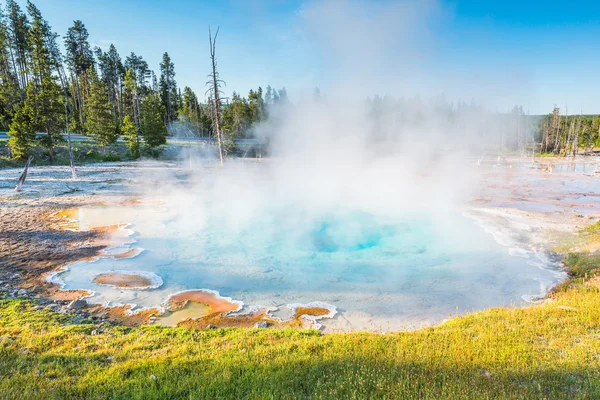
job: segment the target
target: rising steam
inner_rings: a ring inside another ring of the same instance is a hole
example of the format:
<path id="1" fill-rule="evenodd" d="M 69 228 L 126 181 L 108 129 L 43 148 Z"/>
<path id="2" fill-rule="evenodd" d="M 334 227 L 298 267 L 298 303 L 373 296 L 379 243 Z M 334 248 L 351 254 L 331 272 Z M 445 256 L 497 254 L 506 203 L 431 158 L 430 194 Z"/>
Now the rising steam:
<path id="1" fill-rule="evenodd" d="M 448 14 L 437 1 L 369 2 L 368 1 L 331 1 L 307 3 L 298 14 L 298 23 L 306 38 L 322 57 L 323 73 L 329 80 L 328 88 L 320 98 L 311 97 L 312 88 L 308 88 L 291 103 L 271 106 L 269 121 L 255 128 L 255 136 L 268 140 L 270 157 L 260 166 L 231 161 L 215 174 L 196 169 L 194 185 L 170 190 L 181 204 L 182 224 L 210 215 L 219 215 L 223 222 L 239 229 L 279 210 L 298 215 L 298 222 L 310 224 L 332 213 L 355 212 L 397 217 L 413 213 L 441 214 L 464 205 L 478 187 L 479 178 L 475 160 L 491 148 L 498 148 L 501 135 L 509 136 L 511 126 L 476 103 L 448 102 L 441 93 L 435 98 L 424 100 L 417 96 L 405 96 L 402 88 L 406 85 L 413 94 L 420 81 L 426 83 L 427 59 L 435 47 L 433 25 Z M 185 158 L 195 156 L 186 149 Z M 383 98 L 377 95 L 379 89 L 383 91 Z"/>

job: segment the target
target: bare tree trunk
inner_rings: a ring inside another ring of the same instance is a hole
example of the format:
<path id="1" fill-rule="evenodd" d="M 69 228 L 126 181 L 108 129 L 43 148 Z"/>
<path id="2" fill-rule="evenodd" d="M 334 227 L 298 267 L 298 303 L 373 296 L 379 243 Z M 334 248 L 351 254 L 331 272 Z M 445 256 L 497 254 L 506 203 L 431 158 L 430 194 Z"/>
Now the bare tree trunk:
<path id="1" fill-rule="evenodd" d="M 549 132 L 548 122 L 547 121 L 544 125 L 544 129 L 543 138 L 542 142 L 544 143 L 544 153 L 548 153 Z"/>
<path id="2" fill-rule="evenodd" d="M 27 162 L 23 171 L 18 180 L 18 182 L 15 188 L 15 191 L 21 191 L 27 176 L 29 166 L 34 156 L 30 156 Z"/>
<path id="3" fill-rule="evenodd" d="M 577 154 L 578 150 L 578 139 L 582 121 L 582 117 L 581 115 L 578 119 L 577 126 L 574 133 L 573 144 L 572 154 L 573 158 L 575 158 Z"/>
<path id="4" fill-rule="evenodd" d="M 573 118 L 571 125 L 569 129 L 569 133 L 567 138 L 564 150 L 564 157 L 566 157 L 569 151 L 569 149 L 568 148 L 571 141 L 571 138 L 575 129 L 575 118 Z"/>
<path id="5" fill-rule="evenodd" d="M 213 105 L 214 105 L 214 121 L 217 137 L 220 161 L 221 167 L 224 161 L 223 156 L 223 150 L 222 135 L 220 125 L 220 109 L 221 101 L 219 95 L 220 92 L 218 74 L 216 70 L 216 62 L 215 53 L 216 39 L 220 28 L 218 28 L 213 38 L 209 27 L 209 38 L 211 59 L 212 73 L 210 76 L 212 79 Z"/>
<path id="6" fill-rule="evenodd" d="M 115 124 L 115 126 L 119 127 L 119 117 L 117 109 L 116 100 L 116 96 L 114 90 L 114 86 L 110 91 L 110 96 L 109 96 L 113 113 L 113 117 Z"/>
<path id="7" fill-rule="evenodd" d="M 554 127 L 556 137 L 555 138 L 555 142 L 553 150 L 553 153 L 556 154 L 558 146 L 560 134 L 561 120 L 559 111 L 556 107 L 554 111 L 553 122 L 553 129 Z M 567 117 L 568 115 L 568 110 L 567 112 Z"/>
<path id="8" fill-rule="evenodd" d="M 570 128 L 568 124 L 568 111 L 567 114 L 566 127 L 568 127 L 569 127 L 569 131 L 568 130 L 568 135 L 566 135 L 566 142 L 564 148 L 564 157 L 566 158 L 569 152 L 569 146 L 572 145 L 572 141 L 574 129 L 575 119 L 575 115 L 573 115 L 571 124 Z"/>
<path id="9" fill-rule="evenodd" d="M 54 146 L 51 145 L 48 150 L 49 150 L 49 159 L 50 163 L 53 163 L 54 161 Z"/>
<path id="10" fill-rule="evenodd" d="M 19 90 L 19 94 L 22 100 L 26 99 L 25 98 L 25 89 L 22 85 L 21 79 L 20 79 L 17 66 L 15 60 L 12 48 L 10 45 L 8 46 L 12 63 L 14 71 L 15 71 L 17 83 Z"/>
<path id="11" fill-rule="evenodd" d="M 81 128 L 83 129 L 85 124 L 84 122 L 83 107 L 83 103 L 80 85 L 79 82 L 79 78 L 75 76 L 74 79 L 75 84 L 77 92 L 78 102 L 78 110 L 80 118 L 80 121 L 82 125 Z"/>
<path id="12" fill-rule="evenodd" d="M 168 84 L 167 93 L 167 103 L 168 107 L 167 108 L 167 122 L 166 126 L 168 127 L 172 120 L 172 116 L 171 99 L 171 91 L 169 86 Z"/>
<path id="13" fill-rule="evenodd" d="M 138 97 L 137 90 L 135 96 L 136 107 L 138 126 L 142 125 L 141 124 L 141 120 L 140 115 L 141 115 L 140 102 L 139 95 Z"/>
<path id="14" fill-rule="evenodd" d="M 72 148 L 70 131 L 69 126 L 69 99 L 68 95 L 66 74 L 58 67 L 58 74 L 60 78 L 65 98 L 65 127 L 67 135 L 69 154 L 70 166 L 72 174 L 72 178 L 75 179 L 77 178 L 77 174 L 74 165 L 73 155 Z"/>
<path id="15" fill-rule="evenodd" d="M 122 119 L 124 116 L 123 94 L 123 83 L 119 77 L 118 103 L 117 101 L 118 105 L 119 118 Z M 135 121 L 135 116 L 134 119 Z"/>

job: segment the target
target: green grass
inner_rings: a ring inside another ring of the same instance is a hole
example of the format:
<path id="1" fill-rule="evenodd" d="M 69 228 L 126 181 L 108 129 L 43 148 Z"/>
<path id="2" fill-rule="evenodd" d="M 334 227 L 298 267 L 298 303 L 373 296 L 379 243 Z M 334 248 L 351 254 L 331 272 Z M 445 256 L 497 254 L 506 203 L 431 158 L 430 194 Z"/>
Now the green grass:
<path id="1" fill-rule="evenodd" d="M 537 158 L 556 158 L 560 157 L 560 156 L 554 153 L 548 152 L 539 152 L 535 154 L 536 159 Z"/>
<path id="2" fill-rule="evenodd" d="M 121 143 L 114 144 L 107 147 L 106 154 L 103 154 L 101 147 L 90 143 L 73 143 L 73 151 L 74 161 L 76 165 L 101 162 L 114 161 L 120 161 L 128 159 L 128 151 L 125 145 Z M 63 165 L 70 165 L 67 145 L 63 144 L 54 148 L 55 156 L 51 163 L 48 150 L 39 146 L 34 146 L 31 150 L 31 155 L 33 155 L 32 166 Z M 0 167 L 9 168 L 24 167 L 26 160 L 21 159 L 14 159 L 9 157 L 9 153 L 6 147 L 3 149 L 0 142 Z"/>
<path id="3" fill-rule="evenodd" d="M 572 278 L 586 278 L 590 275 L 595 273 L 596 270 L 600 264 L 600 254 L 592 253 L 569 253 L 563 262 L 567 263 L 570 267 L 569 271 Z"/>
<path id="4" fill-rule="evenodd" d="M 600 221 L 597 221 L 596 223 L 588 225 L 582 229 L 581 230 L 582 233 L 586 235 L 591 235 L 600 234 Z"/>
<path id="5" fill-rule="evenodd" d="M 105 155 L 100 146 L 89 142 L 74 142 L 72 147 L 75 165 L 80 165 L 90 163 L 113 162 L 132 160 L 129 151 L 125 143 L 117 143 L 107 146 Z M 31 164 L 33 166 L 49 166 L 47 165 L 61 166 L 70 165 L 67 143 L 63 143 L 55 148 L 55 158 L 51 163 L 47 149 L 37 146 L 32 147 L 31 154 L 34 157 Z M 25 166 L 26 160 L 20 159 L 14 159 L 9 156 L 9 151 L 7 145 L 7 141 L 0 141 L 0 168 L 16 168 Z M 163 159 L 166 146 L 161 146 L 154 149 L 142 148 L 142 156 L 146 158 L 158 158 Z"/>
<path id="6" fill-rule="evenodd" d="M 572 280 L 543 304 L 522 308 L 497 308 L 452 319 L 439 326 L 412 332 L 381 334 L 362 333 L 321 335 L 316 331 L 256 329 L 211 329 L 202 331 L 150 326 L 134 328 L 88 324 L 72 325 L 68 317 L 45 310 L 33 310 L 31 301 L 8 299 L 0 301 L 0 398 L 7 399 L 97 398 L 126 399 L 211 399 L 215 398 L 250 399 L 335 398 L 345 399 L 388 398 L 448 399 L 457 398 L 522 398 L 527 399 L 600 398 L 600 291 L 585 278 L 594 274 L 599 263 L 570 256 L 566 259 L 572 269 Z"/>
<path id="7" fill-rule="evenodd" d="M 596 289 L 581 285 L 556 295 L 555 301 L 543 305 L 520 309 L 494 309 L 454 319 L 440 326 L 413 332 L 382 335 L 361 333 L 320 336 L 316 331 L 225 329 L 196 331 L 179 328 L 144 327 L 138 328 L 110 327 L 98 334 L 93 334 L 98 325 L 69 325 L 68 319 L 49 312 L 32 310 L 30 302 L 11 300 L 0 301 L 0 393 L 3 398 L 144 398 L 450 398 L 598 398 L 600 394 L 600 295 Z"/>

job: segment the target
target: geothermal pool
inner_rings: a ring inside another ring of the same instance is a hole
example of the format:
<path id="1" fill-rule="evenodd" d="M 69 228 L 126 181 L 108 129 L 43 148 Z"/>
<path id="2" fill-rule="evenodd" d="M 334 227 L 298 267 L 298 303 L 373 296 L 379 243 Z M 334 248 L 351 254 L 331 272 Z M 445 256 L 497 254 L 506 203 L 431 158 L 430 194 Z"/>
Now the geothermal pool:
<path id="1" fill-rule="evenodd" d="M 269 307 L 273 316 L 284 319 L 290 317 L 291 309 L 286 305 L 318 302 L 337 308 L 335 318 L 320 321 L 329 332 L 359 330 L 384 331 L 415 328 L 440 322 L 453 315 L 495 306 L 518 305 L 534 299 L 565 276 L 558 265 L 549 261 L 545 255 L 511 243 L 500 244 L 491 227 L 483 220 L 474 218 L 468 210 L 440 215 L 417 213 L 391 216 L 350 210 L 331 209 L 316 215 L 301 207 L 261 208 L 261 212 L 247 216 L 243 224 L 233 223 L 223 214 L 189 206 L 184 213 L 177 198 L 167 194 L 154 197 L 150 202 L 126 205 L 101 205 L 79 208 L 72 216 L 77 222 L 69 228 L 83 229 L 116 224 L 129 224 L 113 233 L 112 248 L 95 260 L 85 260 L 68 265 L 65 271 L 53 277 L 64 285 L 64 289 L 87 289 L 94 293 L 89 302 L 109 305 L 130 304 L 136 309 L 163 306 L 171 294 L 187 290 L 207 289 L 244 304 L 243 311 Z M 158 287 L 142 290 L 102 285 L 95 282 L 95 276 L 113 271 L 141 272 L 150 278 L 159 277 Z M 194 308 L 182 314 L 182 318 L 193 317 Z M 176 317 L 170 315 L 168 324 L 176 323 Z"/>

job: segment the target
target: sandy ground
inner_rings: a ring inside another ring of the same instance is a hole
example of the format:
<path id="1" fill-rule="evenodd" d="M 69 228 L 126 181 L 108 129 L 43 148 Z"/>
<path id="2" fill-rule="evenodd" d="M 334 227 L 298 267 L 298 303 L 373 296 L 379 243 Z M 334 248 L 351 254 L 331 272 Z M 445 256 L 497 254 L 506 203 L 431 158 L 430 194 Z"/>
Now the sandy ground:
<path id="1" fill-rule="evenodd" d="M 124 168 L 124 175 L 128 175 L 128 169 L 136 171 L 139 167 L 123 164 L 102 164 L 78 168 L 80 178 L 76 181 L 71 180 L 70 170 L 66 167 L 41 167 L 31 168 L 22 193 L 13 191 L 21 170 L 13 169 L 0 169 L 0 291 L 10 296 L 39 298 L 46 307 L 65 312 L 80 312 L 87 305 L 83 302 L 71 304 L 75 300 L 87 295 L 85 291 L 64 291 L 46 280 L 49 273 L 68 263 L 97 256 L 106 248 L 111 231 L 102 229 L 89 231 L 65 230 L 59 226 L 64 223 L 64 217 L 56 214 L 60 211 L 101 202 L 118 202 L 127 199 L 123 194 L 123 178 L 118 176 Z M 86 308 L 87 314 L 91 313 L 102 319 L 110 319 L 122 321 L 127 309 L 112 309 L 104 310 L 94 307 Z M 149 316 L 142 313 L 127 319 L 128 324 L 146 322 Z"/>
<path id="2" fill-rule="evenodd" d="M 20 200 L 8 202 L 1 202 L 0 213 L 0 280 L 4 282 L 16 282 L 21 287 L 34 292 L 41 292 L 46 293 L 52 287 L 41 278 L 46 274 L 69 262 L 96 255 L 103 247 L 95 244 L 95 240 L 102 236 L 101 232 L 77 232 L 57 230 L 51 226 L 55 220 L 50 216 L 53 212 L 76 205 L 89 203 L 91 199 L 85 196 L 64 196 L 66 197 Z"/>
<path id="3" fill-rule="evenodd" d="M 82 309 L 99 317 L 131 325 L 152 321 L 157 310 L 150 310 L 130 316 L 127 307 L 107 309 L 97 306 L 91 308 L 69 303 L 87 293 L 62 291 L 56 286 L 46 281 L 47 274 L 70 262 L 99 255 L 104 249 L 103 237 L 109 233 L 101 230 L 89 231 L 70 231 L 58 228 L 60 217 L 54 215 L 59 211 L 101 202 L 136 202 L 135 198 L 124 196 L 125 189 L 130 190 L 141 184 L 137 179 L 143 171 L 169 168 L 184 176 L 185 170 L 171 164 L 149 163 L 117 163 L 85 166 L 79 169 L 80 178 L 76 181 L 70 180 L 70 171 L 65 167 L 44 167 L 32 168 L 23 192 L 15 193 L 13 188 L 21 171 L 14 169 L 0 170 L 0 289 L 10 296 L 37 297 L 52 308 L 70 312 Z M 596 174 L 597 159 L 578 160 L 582 166 L 578 167 L 561 160 L 544 159 L 535 169 L 516 168 L 518 163 L 486 166 L 484 190 L 473 201 L 473 213 L 489 220 L 494 220 L 502 228 L 497 232 L 499 241 L 510 240 L 518 242 L 521 235 L 531 248 L 547 248 L 566 234 L 570 234 L 577 228 L 596 221 L 600 216 L 600 175 Z M 343 325 L 343 318 L 332 324 L 332 329 Z M 246 322 L 253 323 L 257 320 L 252 317 Z"/>

